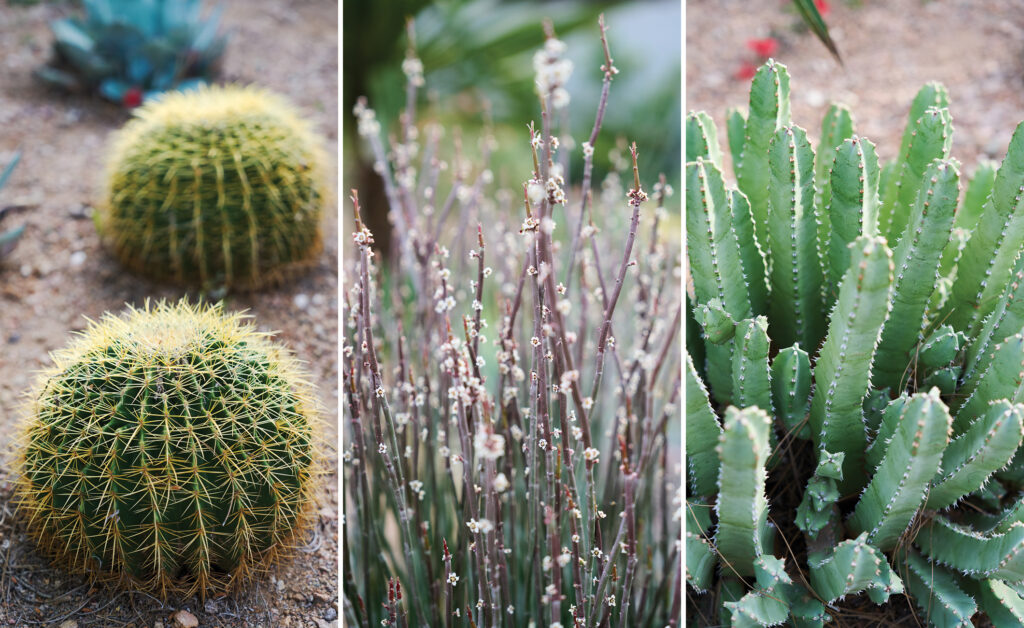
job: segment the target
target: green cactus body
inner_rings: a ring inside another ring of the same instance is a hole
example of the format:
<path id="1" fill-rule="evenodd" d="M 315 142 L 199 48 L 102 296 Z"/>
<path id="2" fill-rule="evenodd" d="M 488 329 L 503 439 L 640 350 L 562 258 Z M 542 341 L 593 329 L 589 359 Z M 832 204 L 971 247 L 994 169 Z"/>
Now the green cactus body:
<path id="1" fill-rule="evenodd" d="M 961 207 L 956 216 L 955 226 L 969 232 L 975 228 L 981 218 L 984 207 L 994 187 L 997 168 L 993 161 L 985 160 L 978 164 L 968 182 Z"/>
<path id="2" fill-rule="evenodd" d="M 760 408 L 737 409 L 731 406 L 726 411 L 722 434 L 719 438 L 718 452 L 720 467 L 716 511 L 719 516 L 714 543 L 728 569 L 742 576 L 753 575 L 755 558 L 769 549 L 770 529 L 767 524 L 768 504 L 764 491 L 766 478 L 765 466 L 770 452 L 769 445 L 770 417 Z"/>
<path id="3" fill-rule="evenodd" d="M 852 486 L 859 486 L 864 475 L 863 458 L 866 442 L 863 419 L 863 401 L 869 390 L 870 367 L 890 299 L 893 273 L 892 255 L 882 238 L 862 236 L 854 242 L 850 265 L 841 283 L 836 307 L 833 311 L 828 335 L 822 347 L 814 372 L 816 385 L 810 412 L 810 424 L 816 443 L 829 451 L 845 453 L 842 490 L 846 492 Z"/>
<path id="4" fill-rule="evenodd" d="M 749 202 L 740 190 L 728 190 L 727 195 L 732 211 L 734 229 L 740 249 L 740 259 L 748 291 L 752 314 L 760 316 L 768 313 L 769 288 L 768 288 L 765 256 L 756 238 Z"/>
<path id="5" fill-rule="evenodd" d="M 704 304 L 694 308 L 694 315 L 697 322 L 703 329 L 706 339 L 713 344 L 720 345 L 732 339 L 736 331 L 736 323 L 724 308 L 720 299 L 714 298 Z"/>
<path id="6" fill-rule="evenodd" d="M 996 626 L 1024 627 L 1024 203 L 1024 122 L 1018 127 L 998 171 L 987 163 L 976 169 L 959 201 L 959 163 L 949 157 L 952 129 L 947 91 L 936 82 L 921 89 L 911 108 L 897 159 L 881 167 L 873 144 L 855 135 L 848 110 L 834 106 L 825 117 L 817 152 L 790 119 L 788 72 L 771 60 L 755 74 L 748 113 L 729 111 L 726 129 L 739 189 L 727 189 L 712 119 L 700 112 L 688 116 L 687 172 L 688 288 L 687 337 L 694 360 L 687 358 L 688 505 L 701 503 L 700 516 L 687 517 L 687 580 L 696 591 L 711 591 L 723 626 L 824 626 L 841 597 L 862 593 L 879 605 L 906 588 L 926 625 L 963 628 L 989 620 Z M 785 556 L 808 561 L 790 567 L 771 554 L 775 543 L 767 512 L 769 499 L 781 526 L 795 523 L 805 544 Z M 766 480 L 774 462 L 785 453 L 819 459 L 813 474 L 797 459 Z M 773 447 L 773 419 L 789 438 L 811 438 L 813 447 Z M 706 511 L 714 503 L 715 527 Z M 802 491 L 795 510 L 792 491 Z"/>
<path id="7" fill-rule="evenodd" d="M 876 387 L 907 381 L 907 368 L 910 363 L 910 351 L 919 341 L 929 300 L 938 274 L 938 264 L 942 250 L 948 240 L 957 204 L 959 175 L 955 164 L 947 161 L 935 161 L 927 167 L 909 222 L 894 251 L 895 279 L 891 310 L 885 323 L 873 366 L 872 381 Z"/>
<path id="8" fill-rule="evenodd" d="M 813 537 L 819 533 L 825 526 L 835 522 L 837 513 L 834 507 L 840 496 L 837 487 L 838 481 L 842 479 L 843 453 L 832 454 L 823 449 L 819 455 L 819 462 L 815 473 L 809 481 L 805 492 L 796 514 L 796 525 L 806 534 Z"/>
<path id="9" fill-rule="evenodd" d="M 256 88 L 210 87 L 188 92 L 170 93 L 136 110 L 135 116 L 116 137 L 111 150 L 104 201 L 97 214 L 97 226 L 117 257 L 131 270 L 159 279 L 209 288 L 216 287 L 249 289 L 280 281 L 293 271 L 310 265 L 322 248 L 321 223 L 326 197 L 322 151 L 308 124 L 280 98 Z"/>
<path id="10" fill-rule="evenodd" d="M 893 573 L 884 556 L 878 549 L 867 543 L 866 534 L 861 534 L 858 538 L 840 542 L 830 555 L 821 560 L 811 559 L 810 574 L 811 587 L 823 600 L 830 603 L 846 595 L 874 589 L 886 598 L 890 595 L 903 592 L 902 581 Z"/>
<path id="11" fill-rule="evenodd" d="M 710 507 L 703 503 L 687 501 L 686 550 L 686 579 L 688 584 L 698 591 L 704 592 L 711 586 L 714 566 L 717 562 L 717 557 L 706 536 L 711 524 L 710 515 Z"/>
<path id="12" fill-rule="evenodd" d="M 817 244 L 817 224 L 813 206 L 814 184 L 813 177 L 814 155 L 804 130 L 798 127 L 782 127 L 772 138 L 769 149 L 769 196 L 768 237 L 769 263 L 772 291 L 769 320 L 773 339 L 784 347 L 799 341 L 805 347 L 817 347 L 823 334 L 824 322 L 822 295 L 823 272 Z"/>
<path id="13" fill-rule="evenodd" d="M 1009 285 L 1002 293 L 994 310 L 984 321 L 977 335 L 966 349 L 964 363 L 964 379 L 971 379 L 976 370 L 983 372 L 988 368 L 992 355 L 991 349 L 998 344 L 1024 327 L 1024 255 L 1018 255 Z"/>
<path id="14" fill-rule="evenodd" d="M 738 173 L 740 156 L 743 152 L 745 140 L 746 126 L 746 117 L 743 111 L 737 108 L 732 108 L 727 111 L 726 120 L 726 125 L 727 139 L 729 150 L 733 160 L 733 171 L 734 175 Z"/>
<path id="15" fill-rule="evenodd" d="M 771 409 L 771 389 L 769 359 L 769 340 L 767 332 L 767 320 L 763 317 L 743 321 L 737 326 L 735 349 L 733 360 L 733 376 L 734 404 L 739 408 L 743 408 L 756 406 L 765 409 Z"/>
<path id="16" fill-rule="evenodd" d="M 811 432 L 805 420 L 809 409 L 812 379 L 809 355 L 797 345 L 780 350 L 772 362 L 771 371 L 772 407 L 776 415 L 780 418 L 788 433 L 801 438 L 810 438 Z"/>
<path id="17" fill-rule="evenodd" d="M 743 275 L 740 247 L 733 227 L 733 219 L 721 173 L 714 163 L 700 158 L 686 165 L 687 183 L 686 196 L 687 238 L 696 303 L 705 303 L 715 298 L 720 299 L 726 312 L 736 321 L 750 318 L 751 310 L 749 295 Z"/>
<path id="18" fill-rule="evenodd" d="M 1021 406 L 1015 406 L 1002 399 L 991 404 L 983 415 L 971 424 L 964 433 L 950 442 L 942 456 L 941 468 L 929 491 L 926 507 L 930 509 L 940 509 L 948 507 L 961 498 L 979 489 L 986 484 L 993 473 L 1010 462 L 1024 437 L 1024 413 Z"/>
<path id="19" fill-rule="evenodd" d="M 308 523 L 317 473 L 312 401 L 303 377 L 292 360 L 237 315 L 224 315 L 219 308 L 193 307 L 183 303 L 129 311 L 125 318 L 110 316 L 92 325 L 66 349 L 54 355 L 56 365 L 41 382 L 25 432 L 17 495 L 20 509 L 27 514 L 30 530 L 43 549 L 75 572 L 88 573 L 100 580 L 129 580 L 164 597 L 171 592 L 208 594 L 228 589 L 269 568 Z"/>
<path id="20" fill-rule="evenodd" d="M 713 163 L 721 170 L 723 169 L 722 156 L 718 141 L 717 129 L 711 117 L 703 112 L 691 112 L 687 117 L 685 134 L 686 140 L 686 161 L 691 162 L 700 157 Z"/>
<path id="21" fill-rule="evenodd" d="M 944 297 L 948 297 L 948 290 L 955 276 L 955 270 L 970 234 L 976 226 L 981 216 L 982 210 L 994 183 L 996 169 L 991 162 L 986 161 L 979 165 L 967 185 L 963 200 L 956 214 L 950 240 L 944 249 L 940 264 L 940 274 L 945 281 L 940 284 L 946 294 L 940 294 L 937 289 L 932 308 L 937 311 L 944 305 Z"/>
<path id="22" fill-rule="evenodd" d="M 1008 151 L 996 175 L 989 198 L 961 256 L 950 297 L 939 318 L 959 330 L 975 336 L 982 320 L 993 311 L 1000 294 L 1005 288 L 1015 261 L 1024 243 L 1024 122 L 1017 127 L 1011 141 Z"/>
<path id="23" fill-rule="evenodd" d="M 877 218 L 879 167 L 874 145 L 867 139 L 854 137 L 845 140 L 832 151 L 834 158 L 823 194 L 823 215 L 827 216 L 830 227 L 827 245 L 823 250 L 826 254 L 827 283 L 826 290 L 826 305 L 829 309 L 834 303 L 840 282 L 849 265 L 850 255 L 850 244 L 861 235 L 877 235 Z"/>
<path id="24" fill-rule="evenodd" d="M 790 124 L 789 75 L 785 65 L 770 60 L 758 70 L 752 82 L 742 152 L 732 154 L 736 163 L 737 184 L 750 203 L 758 240 L 763 246 L 768 246 L 769 182 L 769 145 L 777 130 Z M 771 257 L 770 247 L 764 252 Z"/>
<path id="25" fill-rule="evenodd" d="M 714 450 L 721 434 L 721 427 L 710 405 L 708 394 L 701 380 L 697 375 L 691 358 L 687 352 L 686 359 L 686 441 L 688 477 L 694 495 L 710 497 L 715 494 L 719 468 L 718 455 Z"/>
<path id="26" fill-rule="evenodd" d="M 908 400 L 901 419 L 871 480 L 858 503 L 848 523 L 854 533 L 867 532 L 867 540 L 883 550 L 892 549 L 908 526 L 925 499 L 925 492 L 939 469 L 943 452 L 947 444 L 951 418 L 935 389 L 927 394 L 915 394 Z"/>
<path id="27" fill-rule="evenodd" d="M 937 628 L 968 628 L 973 626 L 971 618 L 977 610 L 977 606 L 973 598 L 961 589 L 955 576 L 942 567 L 930 564 L 914 551 L 909 551 L 906 556 L 906 569 L 902 572 L 906 588 L 931 625 Z"/>
<path id="28" fill-rule="evenodd" d="M 979 583 L 980 597 L 981 604 L 995 628 L 1016 628 L 1024 624 L 1024 602 L 1019 593 L 1003 582 L 998 580 L 986 580 Z"/>
<path id="29" fill-rule="evenodd" d="M 951 568 L 976 578 L 992 577 L 1014 582 L 1024 581 L 1024 523 L 1015 523 L 1004 533 L 981 534 L 952 522 L 942 516 L 936 516 L 917 534 L 915 542 L 925 556 Z"/>
<path id="30" fill-rule="evenodd" d="M 837 148 L 854 134 L 853 120 L 849 110 L 843 105 L 831 104 L 823 119 L 820 138 L 815 155 L 815 168 L 814 172 L 815 188 L 814 208 L 818 221 L 818 242 L 819 252 L 825 264 L 825 279 L 826 301 L 830 304 L 834 299 L 834 285 L 829 285 L 829 245 L 832 230 L 831 217 L 827 209 L 830 202 L 828 197 L 831 192 L 829 185 L 830 174 L 835 160 Z M 836 283 L 841 276 L 841 271 L 836 278 Z"/>
<path id="31" fill-rule="evenodd" d="M 905 394 L 889 402 L 882 412 L 880 422 L 877 429 L 877 433 L 866 451 L 865 457 L 869 470 L 874 471 L 881 462 L 889 443 L 899 424 L 903 421 L 909 396 Z"/>
<path id="32" fill-rule="evenodd" d="M 948 325 L 941 325 L 922 342 L 918 351 L 917 357 L 921 365 L 926 369 L 934 369 L 950 365 L 957 358 L 964 342 L 964 337 L 962 333 L 956 332 Z"/>
<path id="33" fill-rule="evenodd" d="M 948 91 L 941 83 L 929 82 L 920 89 L 910 107 L 897 159 L 885 164 L 881 174 L 880 193 L 884 207 L 880 210 L 886 217 L 881 225 L 886 229 L 880 232 L 883 236 L 887 235 L 891 209 L 899 195 L 899 186 L 901 174 L 906 166 L 907 157 L 910 153 L 916 140 L 917 122 L 929 108 L 948 109 L 949 105 Z M 913 196 L 909 196 L 908 202 L 913 202 Z"/>
<path id="34" fill-rule="evenodd" d="M 949 158 L 952 141 L 952 122 L 947 108 L 927 108 L 913 124 L 911 133 L 912 141 L 907 151 L 901 154 L 902 159 L 894 181 L 886 191 L 879 211 L 879 232 L 891 242 L 896 242 L 906 229 L 919 188 L 926 182 L 926 170 L 935 159 L 945 160 Z"/>
<path id="35" fill-rule="evenodd" d="M 782 560 L 770 555 L 762 555 L 755 560 L 755 575 L 758 587 L 735 602 L 726 602 L 726 606 L 731 612 L 731 617 L 734 627 L 747 626 L 753 627 L 781 625 L 790 616 L 790 605 L 788 599 L 789 588 L 794 584 L 786 572 Z"/>
<path id="36" fill-rule="evenodd" d="M 1024 337 L 1024 330 L 1018 330 L 1017 334 L 1007 338 L 993 349 L 988 367 L 982 372 L 976 368 L 970 378 L 965 381 L 955 401 L 963 400 L 962 405 L 955 410 L 954 431 L 958 434 L 963 433 L 974 419 L 982 415 L 991 402 L 1001 399 L 1006 399 L 1013 403 L 1024 402 Z"/>

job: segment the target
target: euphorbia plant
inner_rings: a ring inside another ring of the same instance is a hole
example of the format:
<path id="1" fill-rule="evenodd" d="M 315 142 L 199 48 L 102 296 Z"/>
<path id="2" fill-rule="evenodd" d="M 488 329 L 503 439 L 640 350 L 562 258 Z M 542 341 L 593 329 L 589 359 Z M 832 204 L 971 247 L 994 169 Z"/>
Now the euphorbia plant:
<path id="1" fill-rule="evenodd" d="M 931 626 L 960 626 L 983 614 L 999 627 L 1024 624 L 1024 452 L 1024 302 L 1020 297 L 1024 258 L 1024 124 L 1018 127 L 999 170 L 979 167 L 960 202 L 960 164 L 950 156 L 952 128 L 947 91 L 939 84 L 924 85 L 913 102 L 897 160 L 880 165 L 873 143 L 856 135 L 849 110 L 834 104 L 825 116 L 816 152 L 805 131 L 790 121 L 787 67 L 769 59 L 752 80 L 749 112 L 730 111 L 727 135 L 738 187 L 726 184 L 716 128 L 705 113 L 691 113 L 687 126 L 686 202 L 689 279 L 687 386 L 687 582 L 694 592 L 692 614 L 715 607 L 722 625 L 821 625 L 839 612 L 835 604 L 845 596 L 864 592 L 879 605 L 905 591 Z"/>

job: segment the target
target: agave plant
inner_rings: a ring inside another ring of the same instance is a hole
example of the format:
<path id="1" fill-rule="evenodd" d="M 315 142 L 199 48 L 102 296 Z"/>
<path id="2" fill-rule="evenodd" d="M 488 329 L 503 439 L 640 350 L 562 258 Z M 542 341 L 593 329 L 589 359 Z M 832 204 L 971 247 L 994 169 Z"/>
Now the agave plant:
<path id="1" fill-rule="evenodd" d="M 5 230 L 0 230 L 0 261 L 12 252 L 18 241 L 24 231 L 24 224 L 20 226 Z M 0 190 L 5 186 L 13 171 L 20 160 L 20 153 L 18 151 L 0 174 Z M 14 206 L 0 209 L 0 221 L 7 215 L 6 214 L 18 208 Z"/>
<path id="2" fill-rule="evenodd" d="M 790 123 L 788 69 L 770 59 L 752 79 L 749 113 L 729 112 L 727 135 L 738 187 L 727 186 L 715 127 L 707 113 L 691 113 L 687 123 L 687 220 L 690 298 L 687 373 L 687 582 L 694 591 L 713 593 L 691 598 L 694 615 L 716 607 L 720 624 L 736 626 L 822 626 L 842 597 L 865 592 L 878 605 L 905 591 L 932 626 L 967 626 L 983 614 L 997 626 L 1024 626 L 1024 449 L 1024 298 L 1024 122 L 1017 128 L 1001 167 L 979 166 L 960 201 L 960 166 L 950 155 L 952 128 L 947 90 L 939 84 L 924 85 L 913 102 L 897 160 L 880 165 L 873 143 L 856 135 L 850 111 L 835 104 L 827 111 L 816 152 L 803 129 Z"/>
<path id="3" fill-rule="evenodd" d="M 51 26 L 55 37 L 52 59 L 36 71 L 36 76 L 46 82 L 68 90 L 96 92 L 110 101 L 128 106 L 137 106 L 147 98 L 167 90 L 189 88 L 205 83 L 217 75 L 227 39 L 217 33 L 222 9 L 218 6 L 204 19 L 202 0 L 84 0 L 85 19 L 72 17 L 54 21 Z"/>

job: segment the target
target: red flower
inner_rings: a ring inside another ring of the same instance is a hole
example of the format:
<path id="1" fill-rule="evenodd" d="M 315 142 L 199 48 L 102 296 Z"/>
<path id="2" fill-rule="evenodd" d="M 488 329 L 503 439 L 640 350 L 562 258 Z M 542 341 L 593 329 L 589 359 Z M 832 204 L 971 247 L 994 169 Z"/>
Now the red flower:
<path id="1" fill-rule="evenodd" d="M 830 11 L 830 6 L 828 0 L 815 0 L 815 5 L 819 12 L 822 17 L 825 17 Z"/>
<path id="2" fill-rule="evenodd" d="M 127 108 L 133 108 L 141 105 L 143 98 L 142 90 L 136 87 L 131 87 L 125 91 L 122 97 L 122 105 Z"/>
<path id="3" fill-rule="evenodd" d="M 779 44 L 775 38 L 770 37 L 762 39 L 751 39 L 746 42 L 747 47 L 759 56 L 765 58 L 770 57 L 778 51 Z"/>
<path id="4" fill-rule="evenodd" d="M 738 80 L 747 80 L 751 79 L 755 76 L 757 68 L 751 63 L 744 62 L 736 71 L 734 74 L 734 78 Z"/>

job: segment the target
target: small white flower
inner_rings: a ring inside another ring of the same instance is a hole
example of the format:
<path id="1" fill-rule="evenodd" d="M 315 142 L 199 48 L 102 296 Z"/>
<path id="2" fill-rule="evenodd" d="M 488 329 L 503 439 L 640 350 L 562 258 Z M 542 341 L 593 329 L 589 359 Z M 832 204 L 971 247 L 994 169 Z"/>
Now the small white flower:
<path id="1" fill-rule="evenodd" d="M 545 555 L 542 560 L 542 570 L 546 572 L 550 570 L 552 566 L 552 559 L 550 555 Z"/>
<path id="2" fill-rule="evenodd" d="M 383 387 L 382 386 L 378 386 L 375 391 L 375 394 L 377 398 L 383 398 L 385 395 L 385 391 Z"/>
<path id="3" fill-rule="evenodd" d="M 378 448 L 378 452 L 382 455 L 386 454 L 387 450 L 387 445 L 383 443 L 380 443 Z"/>
<path id="4" fill-rule="evenodd" d="M 477 457 L 485 459 L 496 460 L 504 454 L 505 450 L 505 438 L 502 434 L 490 433 L 483 429 L 479 429 L 476 434 L 474 440 L 474 444 Z"/>
<path id="5" fill-rule="evenodd" d="M 582 150 L 584 157 L 589 158 L 593 156 L 594 152 L 594 147 L 588 142 L 582 142 Z"/>
<path id="6" fill-rule="evenodd" d="M 509 481 L 504 473 L 498 473 L 494 480 L 494 487 L 496 491 L 500 493 L 504 492 L 508 489 L 510 485 Z"/>
<path id="7" fill-rule="evenodd" d="M 595 462 L 598 460 L 600 454 L 599 450 L 593 447 L 589 447 L 584 450 L 584 458 L 586 461 Z"/>
<path id="8" fill-rule="evenodd" d="M 527 183 L 527 195 L 532 206 L 533 205 L 538 205 L 545 197 L 546 193 L 543 185 L 538 181 L 532 180 Z"/>
<path id="9" fill-rule="evenodd" d="M 459 576 L 454 573 L 450 573 L 448 577 L 448 583 L 452 585 L 453 586 L 457 585 L 457 584 L 459 580 Z"/>

